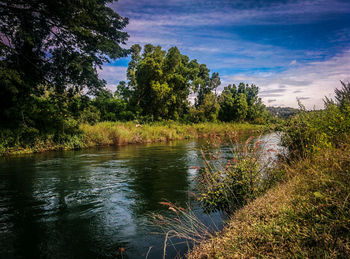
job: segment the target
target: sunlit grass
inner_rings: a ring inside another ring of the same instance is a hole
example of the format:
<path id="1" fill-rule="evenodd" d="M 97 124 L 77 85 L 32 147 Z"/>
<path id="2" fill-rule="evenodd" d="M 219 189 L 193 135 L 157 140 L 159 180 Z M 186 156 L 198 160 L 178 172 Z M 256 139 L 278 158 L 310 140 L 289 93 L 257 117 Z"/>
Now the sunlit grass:
<path id="1" fill-rule="evenodd" d="M 94 125 L 86 124 L 79 125 L 79 131 L 72 135 L 65 135 L 58 142 L 53 135 L 48 135 L 37 137 L 31 144 L 26 146 L 19 144 L 10 146 L 6 144 L 6 139 L 0 143 L 0 155 L 19 154 L 41 152 L 52 150 L 61 150 L 80 149 L 89 147 L 100 146 L 123 145 L 137 143 L 147 143 L 176 140 L 203 138 L 219 135 L 222 136 L 228 136 L 237 131 L 244 132 L 263 132 L 268 127 L 261 125 L 256 125 L 245 123 L 238 124 L 232 123 L 202 123 L 189 125 L 175 122 L 161 122 L 149 124 L 137 124 L 133 122 L 109 122 L 107 121 L 98 123 Z"/>
<path id="2" fill-rule="evenodd" d="M 302 258 L 333 258 L 338 257 L 349 258 L 350 252 L 350 147 L 348 143 L 337 149 L 324 149 L 311 157 L 288 164 L 282 164 L 281 168 L 285 173 L 288 179 L 275 187 L 237 212 L 229 222 L 228 226 L 220 233 L 198 246 L 189 254 L 189 258 L 249 258 L 253 257 Z"/>
<path id="3" fill-rule="evenodd" d="M 83 124 L 79 127 L 83 133 L 83 137 L 88 146 L 109 145 L 121 145 L 131 143 L 144 143 L 164 141 L 200 138 L 213 136 L 215 135 L 228 136 L 234 132 L 239 131 L 263 131 L 265 126 L 248 124 L 212 123 L 203 123 L 190 125 L 175 123 L 159 123 L 139 125 L 130 122 L 126 123 L 114 122 L 102 122 L 95 125 Z"/>

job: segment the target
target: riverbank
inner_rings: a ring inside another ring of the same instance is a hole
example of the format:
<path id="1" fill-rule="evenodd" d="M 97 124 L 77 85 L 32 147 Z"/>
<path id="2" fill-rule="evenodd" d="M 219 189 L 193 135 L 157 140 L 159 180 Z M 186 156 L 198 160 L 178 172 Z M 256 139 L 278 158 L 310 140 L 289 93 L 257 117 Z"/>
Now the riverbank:
<path id="1" fill-rule="evenodd" d="M 288 258 L 301 257 L 311 258 L 338 257 L 350 257 L 350 156 L 350 144 L 344 144 L 336 149 L 332 148 L 323 149 L 312 156 L 305 159 L 280 165 L 286 176 L 286 180 L 273 188 L 262 196 L 236 212 L 224 230 L 211 239 L 204 242 L 195 248 L 187 257 L 192 258 L 235 258 L 266 257 Z"/>
<path id="2" fill-rule="evenodd" d="M 209 138 L 215 136 L 220 136 L 229 137 L 235 132 L 249 133 L 262 132 L 268 128 L 263 125 L 257 125 L 245 123 L 207 123 L 191 124 L 169 123 L 137 124 L 133 122 L 101 122 L 94 125 L 82 124 L 79 127 L 79 133 L 68 137 L 58 142 L 54 140 L 54 136 L 46 136 L 35 140 L 33 145 L 27 146 L 18 145 L 14 147 L 8 147 L 5 145 L 0 146 L 0 155 L 13 155 L 34 153 L 57 150 L 66 150 L 79 149 L 100 146 L 122 145 L 140 143 L 147 143 L 176 140 L 203 138 Z"/>

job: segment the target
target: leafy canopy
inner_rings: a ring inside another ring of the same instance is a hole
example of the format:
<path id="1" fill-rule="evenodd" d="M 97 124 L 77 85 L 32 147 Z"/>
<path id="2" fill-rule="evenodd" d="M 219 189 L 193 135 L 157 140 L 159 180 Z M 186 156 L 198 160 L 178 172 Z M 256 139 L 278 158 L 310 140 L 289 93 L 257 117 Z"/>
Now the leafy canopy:
<path id="1" fill-rule="evenodd" d="M 157 120 L 162 119 L 178 119 L 184 115 L 188 110 L 189 106 L 188 98 L 190 93 L 195 91 L 209 81 L 209 71 L 204 64 L 200 64 L 195 60 L 191 60 L 186 56 L 181 54 L 177 47 L 173 47 L 166 51 L 162 50 L 161 46 L 155 46 L 148 44 L 143 47 L 143 53 L 141 53 L 142 49 L 140 45 L 133 45 L 131 48 L 132 53 L 127 72 L 128 83 L 121 82 L 118 87 L 118 94 L 124 99 L 134 104 L 134 105 L 143 116 L 150 116 Z"/>
<path id="2" fill-rule="evenodd" d="M 58 95 L 62 95 L 68 88 L 72 93 L 78 92 L 85 88 L 91 93 L 95 93 L 105 85 L 105 81 L 98 78 L 97 70 L 104 62 L 109 62 L 109 58 L 114 59 L 127 55 L 128 51 L 120 47 L 128 39 L 128 34 L 122 31 L 129 19 L 122 17 L 107 6 L 113 0 L 97 0 L 81 1 L 59 0 L 0 0 L 0 104 L 0 120 L 9 119 L 14 114 L 21 114 L 30 108 L 33 95 L 41 95 L 40 85 L 45 85 L 53 90 Z"/>

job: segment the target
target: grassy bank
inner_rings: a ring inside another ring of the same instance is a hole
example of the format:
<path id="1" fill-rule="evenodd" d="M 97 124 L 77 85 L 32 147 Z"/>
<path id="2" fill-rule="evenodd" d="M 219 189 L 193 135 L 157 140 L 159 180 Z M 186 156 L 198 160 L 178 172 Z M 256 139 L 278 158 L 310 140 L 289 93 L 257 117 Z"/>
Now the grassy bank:
<path id="1" fill-rule="evenodd" d="M 288 151 L 288 156 L 281 159 L 271 173 L 281 176 L 276 182 L 272 182 L 272 187 L 259 197 L 249 200 L 245 206 L 234 212 L 223 231 L 214 235 L 200 244 L 189 254 L 188 258 L 262 258 L 266 257 L 283 258 L 350 258 L 350 113 L 350 85 L 343 84 L 343 88 L 335 91 L 336 101 L 325 98 L 325 109 L 318 111 L 308 111 L 300 104 L 300 112 L 282 125 L 282 144 Z M 234 172 L 242 172 L 241 168 L 236 166 Z M 238 183 L 242 180 L 238 178 L 232 179 Z M 226 179 L 228 174 L 220 172 Z M 245 199 L 246 195 L 242 195 L 241 199 Z"/>
<path id="2" fill-rule="evenodd" d="M 73 135 L 63 137 L 58 140 L 53 136 L 45 136 L 35 139 L 31 145 L 24 145 L 19 143 L 15 146 L 6 146 L 6 138 L 0 146 L 0 155 L 9 155 L 29 153 L 42 152 L 52 150 L 59 150 L 80 149 L 90 147 L 100 146 L 121 145 L 137 143 L 147 143 L 165 141 L 201 138 L 208 138 L 216 135 L 225 136 L 229 136 L 236 132 L 256 132 L 265 130 L 267 126 L 249 124 L 247 123 L 240 124 L 234 123 L 203 123 L 195 124 L 165 123 L 161 123 L 145 124 L 139 125 L 132 122 L 102 122 L 94 125 L 82 124 L 79 127 L 79 132 Z"/>
<path id="3" fill-rule="evenodd" d="M 287 177 L 285 182 L 281 183 L 237 212 L 229 222 L 226 228 L 211 239 L 197 247 L 189 254 L 189 258 L 240 258 L 255 257 L 300 258 L 350 257 L 350 144 L 345 144 L 336 149 L 332 148 L 325 148 L 309 157 L 290 164 L 282 164 L 281 166 Z"/>

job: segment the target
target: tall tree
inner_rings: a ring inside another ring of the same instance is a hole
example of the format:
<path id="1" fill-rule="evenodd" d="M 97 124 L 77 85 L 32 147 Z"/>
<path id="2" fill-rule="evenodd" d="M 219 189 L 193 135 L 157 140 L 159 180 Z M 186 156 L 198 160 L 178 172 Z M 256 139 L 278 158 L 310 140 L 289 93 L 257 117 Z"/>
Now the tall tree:
<path id="1" fill-rule="evenodd" d="M 220 101 L 220 109 L 219 116 L 220 120 L 227 121 L 240 121 L 244 120 L 253 121 L 264 116 L 266 110 L 261 100 L 258 96 L 259 88 L 253 84 L 250 87 L 248 84 L 240 83 L 238 86 L 234 85 L 229 85 L 225 87 L 219 99 Z"/>
<path id="2" fill-rule="evenodd" d="M 40 85 L 45 85 L 55 91 L 56 98 L 63 97 L 66 89 L 71 88 L 75 92 L 79 92 L 84 88 L 88 89 L 89 93 L 95 93 L 105 85 L 105 81 L 98 78 L 97 69 L 110 59 L 115 59 L 127 55 L 128 51 L 120 47 L 128 39 L 128 34 L 122 31 L 128 22 L 127 18 L 122 17 L 106 5 L 114 0 L 97 0 L 81 1 L 59 0 L 0 0 L 0 112 L 0 121 L 7 121 L 25 120 L 23 115 L 29 111 L 33 95 L 41 94 Z"/>
<path id="3" fill-rule="evenodd" d="M 348 82 L 347 84 L 341 81 L 342 87 L 341 89 L 335 89 L 335 98 L 339 106 L 343 109 L 347 108 L 348 109 L 350 105 L 350 83 Z"/>
<path id="4" fill-rule="evenodd" d="M 196 106 L 198 107 L 203 103 L 206 96 L 214 91 L 216 95 L 216 89 L 220 86 L 221 82 L 219 75 L 220 74 L 216 72 L 212 73 L 212 75 L 209 79 L 209 69 L 206 68 L 206 65 L 201 72 L 201 75 L 203 79 L 198 91 L 198 94 L 196 100 Z"/>
<path id="5" fill-rule="evenodd" d="M 129 94 L 133 96 L 128 99 L 135 107 L 139 107 L 142 115 L 153 117 L 155 119 L 178 119 L 187 111 L 189 104 L 188 97 L 191 92 L 194 92 L 207 82 L 205 78 L 206 66 L 198 63 L 196 60 L 191 60 L 186 56 L 181 54 L 177 47 L 173 47 L 166 51 L 162 50 L 161 46 L 155 46 L 148 44 L 144 46 L 142 54 L 140 45 L 134 45 L 131 47 L 132 53 L 127 72 L 128 84 L 122 83 L 118 86 L 118 90 L 124 98 Z"/>

